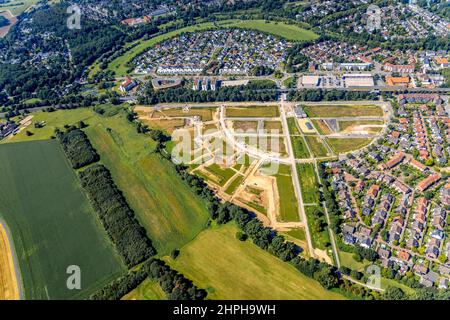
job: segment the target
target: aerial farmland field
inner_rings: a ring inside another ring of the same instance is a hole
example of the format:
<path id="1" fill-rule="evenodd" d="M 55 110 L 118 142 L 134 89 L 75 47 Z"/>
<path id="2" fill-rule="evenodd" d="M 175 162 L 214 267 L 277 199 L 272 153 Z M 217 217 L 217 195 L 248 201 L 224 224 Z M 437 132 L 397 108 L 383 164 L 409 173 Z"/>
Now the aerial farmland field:
<path id="1" fill-rule="evenodd" d="M 99 154 L 103 163 L 109 168 L 116 183 L 123 192 L 127 200 L 141 223 L 145 227 L 159 254 L 169 253 L 173 249 L 178 248 L 195 237 L 204 228 L 209 216 L 204 202 L 194 195 L 193 191 L 178 177 L 172 164 L 153 152 L 154 142 L 148 137 L 137 133 L 135 128 L 127 122 L 123 114 L 103 119 L 102 123 L 98 123 L 87 128 L 86 133 Z"/>
<path id="2" fill-rule="evenodd" d="M 231 223 L 220 227 L 215 226 L 200 233 L 196 239 L 181 249 L 181 255 L 175 260 L 168 258 L 170 265 L 178 271 L 189 277 L 196 285 L 206 289 L 210 299 L 345 299 L 340 295 L 323 289 L 318 282 L 306 277 L 296 270 L 293 266 L 283 262 L 255 245 L 250 241 L 243 242 L 236 239 L 235 235 L 239 228 Z"/>
<path id="3" fill-rule="evenodd" d="M 13 239 L 15 251 L 20 268 L 22 286 L 25 299 L 83 299 L 123 272 L 125 268 L 120 258 L 116 253 L 96 215 L 91 208 L 87 198 L 79 187 L 77 178 L 56 140 L 39 141 L 5 144 L 0 146 L 0 176 L 0 216 L 6 223 Z M 81 270 L 81 282 L 82 290 L 68 290 L 66 284 L 67 277 L 66 268 L 71 265 L 78 265 Z"/>

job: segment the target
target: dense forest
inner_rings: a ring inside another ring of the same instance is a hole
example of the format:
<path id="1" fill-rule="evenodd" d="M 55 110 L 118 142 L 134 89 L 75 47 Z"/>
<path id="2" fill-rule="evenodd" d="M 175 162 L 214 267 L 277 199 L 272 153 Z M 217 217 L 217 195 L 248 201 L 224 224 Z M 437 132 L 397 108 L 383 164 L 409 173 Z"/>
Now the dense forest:
<path id="1" fill-rule="evenodd" d="M 100 157 L 92 146 L 86 135 L 82 130 L 75 128 L 70 128 L 65 132 L 57 131 L 56 135 L 60 142 L 66 155 L 71 162 L 74 169 L 78 169 L 98 161 Z"/>

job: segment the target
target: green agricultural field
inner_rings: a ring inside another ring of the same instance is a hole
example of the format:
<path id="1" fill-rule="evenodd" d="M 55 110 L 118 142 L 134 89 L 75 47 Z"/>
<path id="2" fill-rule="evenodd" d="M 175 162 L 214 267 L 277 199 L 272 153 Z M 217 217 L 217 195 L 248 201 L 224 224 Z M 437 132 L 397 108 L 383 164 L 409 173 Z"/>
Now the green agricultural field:
<path id="1" fill-rule="evenodd" d="M 159 284 L 155 282 L 148 278 L 142 282 L 139 286 L 124 296 L 121 300 L 168 300 L 166 295 Z"/>
<path id="2" fill-rule="evenodd" d="M 374 116 L 383 117 L 383 111 L 380 107 L 373 105 L 313 105 L 304 106 L 304 110 L 309 117 L 322 117 L 326 118 L 341 117 L 361 117 Z"/>
<path id="3" fill-rule="evenodd" d="M 4 144 L 0 146 L 0 202 L 0 216 L 7 224 L 11 232 L 19 265 L 25 299 L 84 299 L 123 272 L 125 267 L 109 240 L 101 224 L 80 187 L 76 176 L 57 141 L 53 140 Z M 78 265 L 81 270 L 81 291 L 67 289 L 66 283 L 68 275 L 65 270 L 72 265 Z"/>
<path id="4" fill-rule="evenodd" d="M 351 151 L 358 150 L 366 146 L 371 143 L 373 139 L 371 138 L 327 138 L 327 142 L 332 150 L 337 154 L 342 153 L 346 153 Z"/>
<path id="5" fill-rule="evenodd" d="M 247 106 L 243 107 L 226 107 L 226 117 L 265 117 L 272 118 L 279 117 L 279 110 L 277 106 Z"/>
<path id="6" fill-rule="evenodd" d="M 315 157 L 325 157 L 329 155 L 328 150 L 321 140 L 318 136 L 305 136 L 305 138 L 309 146 L 311 151 Z"/>
<path id="7" fill-rule="evenodd" d="M 280 213 L 279 217 L 281 221 L 288 222 L 298 222 L 300 219 L 298 212 L 298 202 L 296 197 L 291 175 L 291 170 L 289 166 L 285 165 L 280 165 L 279 173 L 275 176 L 276 178 L 279 197 L 280 209 Z"/>
<path id="8" fill-rule="evenodd" d="M 23 132 L 14 137 L 12 141 L 47 139 L 53 135 L 55 127 L 63 128 L 64 124 L 75 124 L 82 119 L 88 126 L 85 131 L 94 147 L 101 156 L 101 160 L 111 172 L 115 182 L 122 191 L 141 223 L 145 228 L 159 253 L 164 254 L 183 245 L 195 237 L 204 227 L 209 217 L 205 203 L 194 195 L 191 189 L 181 181 L 171 164 L 167 161 L 162 161 L 159 156 L 153 153 L 155 144 L 150 138 L 136 132 L 136 128 L 127 121 L 123 112 L 106 112 L 109 116 L 101 116 L 88 107 L 72 110 L 63 110 L 50 113 L 37 112 L 33 121 L 46 121 L 47 125 L 41 129 L 29 129 L 35 134 L 29 137 Z M 107 109 L 113 110 L 112 106 L 103 106 Z"/>
<path id="9" fill-rule="evenodd" d="M 301 188 L 302 196 L 304 203 L 313 203 L 318 204 L 320 201 L 318 183 L 315 171 L 314 164 L 310 163 L 306 163 L 302 164 L 297 164 L 297 171 Z"/>
<path id="10" fill-rule="evenodd" d="M 306 144 L 302 136 L 291 136 L 292 146 L 295 158 L 297 159 L 301 159 L 310 158 L 311 156 L 309 152 Z"/>
<path id="11" fill-rule="evenodd" d="M 176 260 L 166 257 L 170 265 L 190 279 L 198 286 L 207 290 L 209 299 L 325 299 L 345 299 L 341 295 L 323 289 L 318 282 L 304 276 L 289 264 L 280 260 L 253 244 L 250 240 L 243 242 L 236 239 L 235 235 L 238 229 L 232 222 L 224 226 L 210 228 L 199 234 L 196 239 L 181 249 L 181 253 Z"/>

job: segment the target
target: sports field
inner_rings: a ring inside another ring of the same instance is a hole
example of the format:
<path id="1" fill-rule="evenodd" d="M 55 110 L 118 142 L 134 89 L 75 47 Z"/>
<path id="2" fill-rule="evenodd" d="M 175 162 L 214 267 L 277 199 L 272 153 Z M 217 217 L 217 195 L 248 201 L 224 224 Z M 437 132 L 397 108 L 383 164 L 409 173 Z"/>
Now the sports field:
<path id="1" fill-rule="evenodd" d="M 173 268 L 182 273 L 187 277 L 193 280 L 194 284 L 207 290 L 209 299 L 333 299 L 345 299 L 340 295 L 323 289 L 318 282 L 304 276 L 292 266 L 278 259 L 255 245 L 250 241 L 242 242 L 236 239 L 235 235 L 238 229 L 234 224 L 230 223 L 220 227 L 213 227 L 200 233 L 196 239 L 181 249 L 181 253 L 176 260 L 167 257 L 166 259 Z"/>
<path id="2" fill-rule="evenodd" d="M 374 116 L 383 117 L 383 111 L 380 107 L 373 105 L 309 105 L 304 107 L 304 111 L 308 114 L 309 117 L 322 117 L 326 118 L 341 117 L 363 117 Z"/>
<path id="3" fill-rule="evenodd" d="M 5 144 L 0 146 L 0 202 L 0 216 L 6 223 L 11 233 L 19 265 L 25 299 L 79 299 L 84 298 L 120 274 L 125 268 L 92 209 L 87 198 L 81 190 L 76 176 L 57 141 L 53 140 Z M 78 265 L 81 270 L 81 290 L 68 290 L 66 284 L 68 276 L 65 271 L 69 265 Z"/>

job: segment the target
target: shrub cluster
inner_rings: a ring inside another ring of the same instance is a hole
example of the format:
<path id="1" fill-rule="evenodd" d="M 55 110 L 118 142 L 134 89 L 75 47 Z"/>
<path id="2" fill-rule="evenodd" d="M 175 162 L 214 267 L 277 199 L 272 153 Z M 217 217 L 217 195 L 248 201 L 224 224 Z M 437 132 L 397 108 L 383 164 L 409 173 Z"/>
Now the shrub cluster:
<path id="1" fill-rule="evenodd" d="M 117 250 L 123 258 L 127 266 L 131 267 L 146 260 L 157 253 L 152 245 L 151 241 L 147 236 L 145 231 L 136 219 L 132 210 L 129 206 L 126 200 L 113 181 L 109 171 L 102 165 L 97 164 L 79 173 L 82 186 L 87 192 L 94 208 L 99 215 L 105 229 L 115 246 Z"/>

